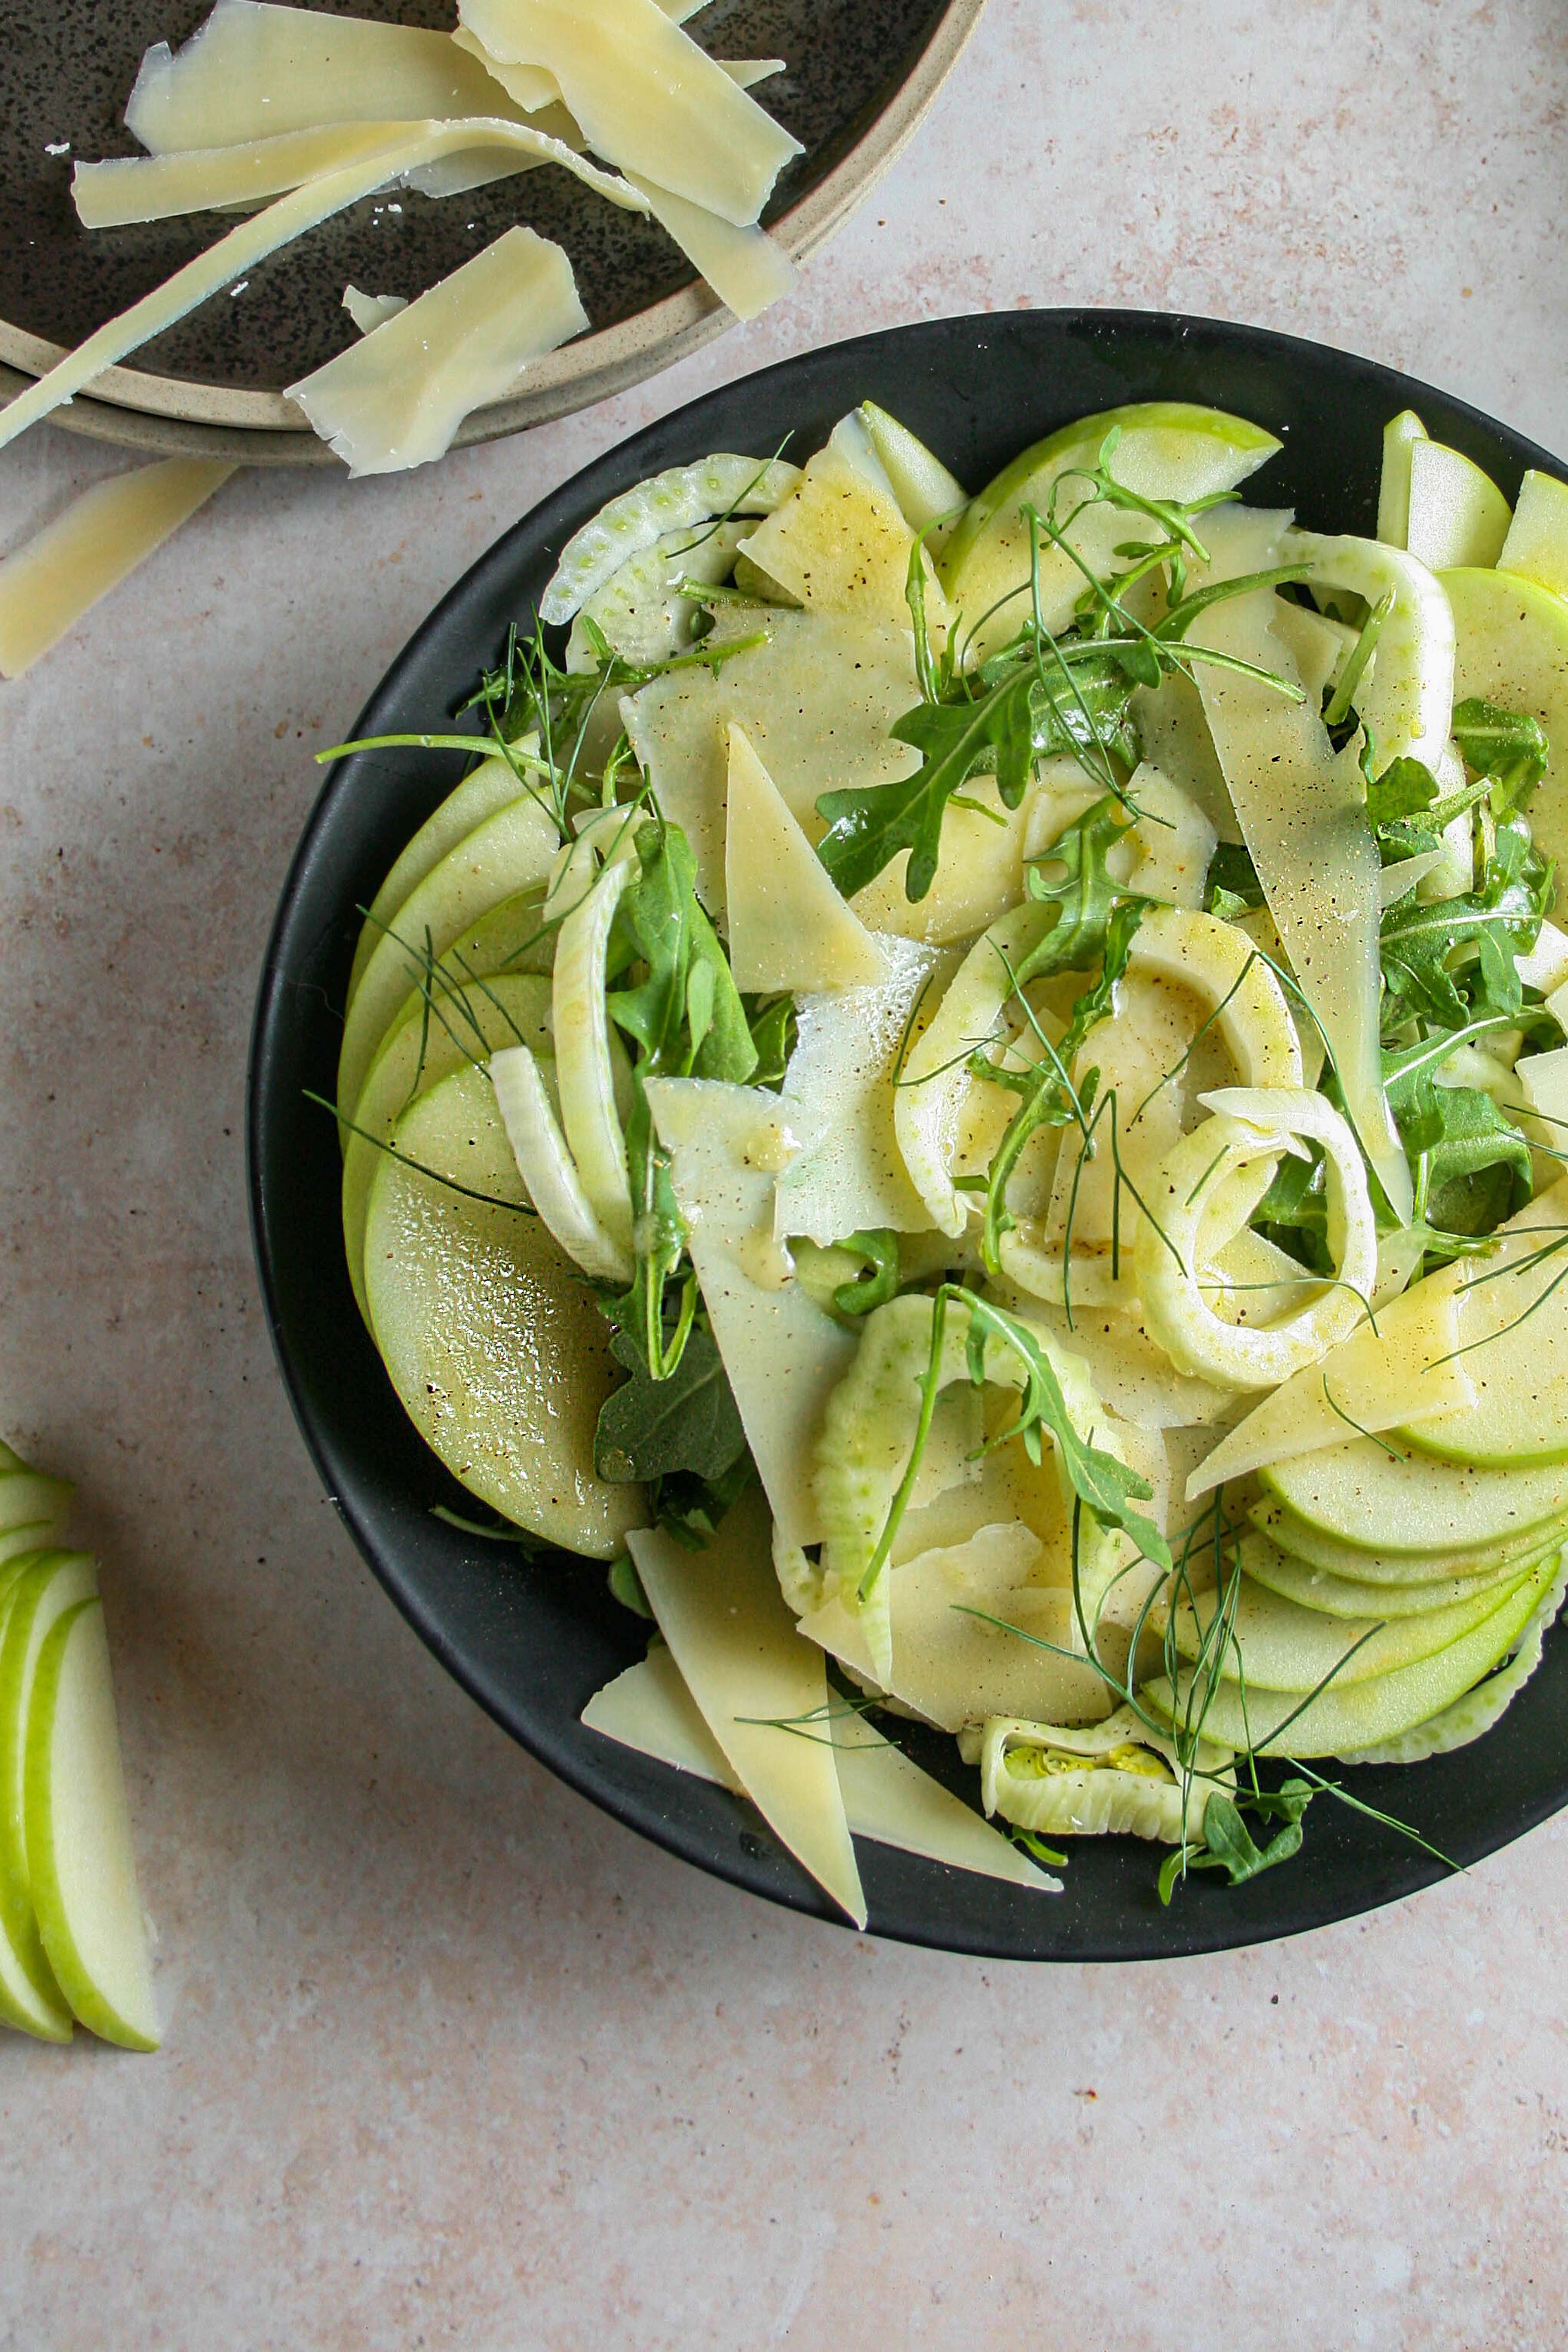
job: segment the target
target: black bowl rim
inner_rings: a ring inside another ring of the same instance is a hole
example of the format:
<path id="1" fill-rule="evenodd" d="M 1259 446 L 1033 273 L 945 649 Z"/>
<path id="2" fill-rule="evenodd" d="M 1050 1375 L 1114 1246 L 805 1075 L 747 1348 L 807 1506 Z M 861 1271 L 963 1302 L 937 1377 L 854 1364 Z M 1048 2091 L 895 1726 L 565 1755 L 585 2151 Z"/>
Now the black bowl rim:
<path id="1" fill-rule="evenodd" d="M 371 1570 L 425 1645 L 489 1716 L 560 1780 L 668 1852 L 766 1899 L 843 1927 L 848 1924 L 803 1872 L 743 1832 L 757 1817 L 708 1784 L 643 1759 L 653 1782 L 634 1793 L 597 1754 L 588 1764 L 545 1723 L 519 1714 L 498 1682 L 416 1596 L 345 1488 L 347 1465 L 322 1427 L 283 1332 L 271 1223 L 276 1180 L 268 1151 L 268 1112 L 288 1013 L 286 958 L 301 896 L 326 855 L 331 816 L 357 775 L 354 757 L 335 762 L 308 818 L 284 882 L 261 969 L 247 1076 L 247 1202 L 263 1307 L 284 1385 L 302 1438 L 327 1493 Z M 1173 312 L 1085 307 L 974 314 L 889 328 L 805 351 L 701 395 L 610 447 L 510 526 L 447 591 L 404 646 L 364 705 L 349 740 L 376 731 L 378 708 L 395 694 L 401 672 L 448 629 L 488 577 L 508 567 L 524 538 L 553 547 L 615 491 L 673 458 L 651 454 L 673 438 L 693 457 L 720 444 L 703 429 L 707 415 L 830 361 L 852 361 L 942 336 L 968 333 L 979 348 L 1011 330 L 1050 339 L 1207 345 L 1258 361 L 1339 368 L 1377 393 L 1381 417 L 1415 406 L 1454 443 L 1487 456 L 1505 478 L 1528 466 L 1563 474 L 1563 461 L 1473 405 L 1373 360 L 1270 329 Z M 857 1841 L 870 1902 L 869 1934 L 977 1958 L 1104 1961 L 1149 1960 L 1243 1948 L 1365 1914 L 1435 1883 L 1506 1845 L 1568 1803 L 1568 1750 L 1556 1772 L 1500 1805 L 1483 1828 L 1447 1839 L 1442 1858 L 1402 1843 L 1380 1885 L 1342 1897 L 1281 1871 L 1234 1893 L 1221 1908 L 1201 1881 L 1185 1912 L 1157 1913 L 1146 1903 L 1111 1933 L 1070 1934 L 1048 1944 L 1029 1930 L 1059 1915 L 1060 1898 L 1045 1898 Z M 959 1881 L 984 1892 L 992 1920 L 929 1916 L 936 1885 Z M 1568 1696 L 1568 1638 L 1560 1628 L 1547 1642 L 1551 1678 Z M 1241 1899 L 1268 1890 L 1264 1906 Z M 1528 1689 L 1507 1720 L 1522 1716 Z"/>

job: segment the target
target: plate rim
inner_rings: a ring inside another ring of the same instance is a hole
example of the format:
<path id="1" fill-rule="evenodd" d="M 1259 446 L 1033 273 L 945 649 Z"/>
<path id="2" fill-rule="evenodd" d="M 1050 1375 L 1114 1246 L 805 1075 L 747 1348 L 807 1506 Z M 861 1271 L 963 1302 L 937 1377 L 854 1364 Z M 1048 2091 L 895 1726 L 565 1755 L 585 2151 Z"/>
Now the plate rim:
<path id="1" fill-rule="evenodd" d="M 94 378 L 86 394 L 55 413 L 52 421 L 93 437 L 174 455 L 219 456 L 209 436 L 219 431 L 272 443 L 260 463 L 340 466 L 342 461 L 314 435 L 301 411 L 281 394 L 206 384 L 115 365 Z M 531 368 L 528 390 L 469 414 L 450 446 L 460 448 L 498 438 L 591 406 L 674 364 L 738 321 L 710 287 L 699 277 L 662 299 L 548 355 Z M 840 162 L 771 228 L 793 262 L 802 263 L 826 243 L 891 166 L 917 131 L 977 27 L 987 0 L 948 0 L 907 75 Z M 18 392 L 68 355 L 68 348 L 0 320 L 0 395 L 13 380 Z M 163 428 L 149 440 L 136 430 L 142 421 Z"/>
<path id="2" fill-rule="evenodd" d="M 285 992 L 318 985 L 290 978 L 283 956 L 340 797 L 355 787 L 354 761 L 335 762 L 306 820 L 284 880 L 260 972 L 247 1082 L 247 1188 L 261 1300 L 284 1386 L 307 1450 L 358 1549 L 406 1622 L 470 1696 L 554 1776 L 621 1823 L 728 1884 L 844 1928 L 848 1923 L 787 1857 L 768 1856 L 757 1840 L 720 1860 L 712 1850 L 715 1821 L 756 1818 L 725 1792 L 605 1741 L 589 1769 L 536 1717 L 521 1720 L 484 1663 L 469 1659 L 371 1530 L 350 1487 L 376 1482 L 337 1454 L 318 1427 L 303 1378 L 286 1349 L 275 1282 L 268 1143 L 269 1072 L 286 1034 Z M 369 697 L 353 732 L 362 733 L 405 669 L 495 569 L 512 564 L 521 534 L 554 541 L 583 508 L 647 467 L 640 453 L 662 435 L 700 430 L 703 411 L 823 361 L 967 330 L 981 349 L 989 335 L 1032 321 L 1046 334 L 1162 336 L 1170 344 L 1210 338 L 1272 358 L 1341 363 L 1375 378 L 1396 405 L 1421 405 L 1494 445 L 1500 437 L 1521 462 L 1563 471 L 1563 460 L 1474 405 L 1373 360 L 1272 330 L 1170 311 L 1054 307 L 1029 312 L 974 314 L 883 329 L 801 352 L 703 394 L 613 446 L 521 516 L 462 574 L 415 630 Z M 1197 1883 L 1157 1943 L 1144 1940 L 1131 1915 L 1108 1934 L 1069 1934 L 1058 1944 L 1023 1949 L 986 1916 L 970 1927 L 921 1916 L 921 1894 L 960 1874 L 863 1840 L 856 1843 L 872 1906 L 868 1935 L 982 1958 L 1101 1964 L 1168 1959 L 1249 1948 L 1366 1915 L 1451 1876 L 1444 1864 L 1401 1843 L 1376 1893 L 1321 1891 L 1312 1880 L 1265 1879 L 1213 1903 L 1214 1887 Z M 1552 1787 L 1515 1792 L 1475 1836 L 1449 1837 L 1453 1860 L 1462 1868 L 1498 1852 L 1568 1804 L 1568 1756 Z M 1568 1677 L 1568 1627 L 1559 1625 L 1547 1641 L 1556 1676 L 1542 1669 L 1516 1706 Z M 1007 1894 L 1052 1915 L 1062 1899 L 984 1882 L 993 1907 Z M 1269 1889 L 1263 1916 L 1242 1898 Z M 1438 1772 L 1453 1759 L 1435 1759 L 1421 1769 Z"/>

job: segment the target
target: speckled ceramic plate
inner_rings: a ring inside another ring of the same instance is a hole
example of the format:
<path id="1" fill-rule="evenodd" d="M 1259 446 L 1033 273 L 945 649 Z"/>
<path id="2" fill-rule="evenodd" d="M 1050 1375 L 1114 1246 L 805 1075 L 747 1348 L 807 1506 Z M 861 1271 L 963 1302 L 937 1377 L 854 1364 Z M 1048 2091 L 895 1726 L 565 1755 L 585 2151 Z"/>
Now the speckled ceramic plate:
<path id="1" fill-rule="evenodd" d="M 311 817 L 287 884 L 261 982 L 251 1073 L 249 1142 L 254 1226 L 264 1294 L 285 1378 L 321 1475 L 374 1571 L 426 1643 L 496 1719 L 563 1779 L 639 1832 L 720 1876 L 795 1908 L 837 1918 L 820 1892 L 741 1801 L 584 1729 L 579 1713 L 593 1692 L 644 1651 L 647 1630 L 608 1597 L 603 1569 L 557 1553 L 524 1560 L 436 1519 L 431 1506 L 465 1502 L 403 1413 L 353 1302 L 338 1222 L 341 1162 L 331 1121 L 304 1093 L 331 1096 L 357 917 L 400 848 L 461 772 L 461 756 L 382 752 L 341 761 Z M 1163 314 L 1056 311 L 962 319 L 889 331 L 807 354 L 710 394 L 611 451 L 512 528 L 447 595 L 395 663 L 353 730 L 357 735 L 440 729 L 541 593 L 565 538 L 606 499 L 639 478 L 715 449 L 813 451 L 846 410 L 869 396 L 906 421 L 973 488 L 1022 448 L 1078 416 L 1133 400 L 1178 399 L 1216 404 L 1268 426 L 1284 446 L 1252 488 L 1317 530 L 1373 530 L 1384 420 L 1414 405 L 1433 433 L 1484 467 L 1512 499 L 1526 466 L 1563 474 L 1562 461 L 1431 387 L 1339 352 L 1258 331 Z M 1194 1876 L 1167 1911 L 1155 1899 L 1158 1850 L 1130 1838 L 1075 1841 L 1060 1896 L 1033 1894 L 864 1842 L 858 1847 L 872 1932 L 952 1949 L 1023 1959 L 1144 1959 L 1243 1946 L 1363 1912 L 1446 1875 L 1430 1852 L 1327 1797 L 1313 1804 L 1300 1856 L 1238 1888 Z M 1568 1626 L 1549 1635 L 1543 1663 L 1494 1732 L 1468 1749 L 1418 1765 L 1342 1771 L 1355 1795 L 1409 1823 L 1461 1865 L 1487 1854 L 1568 1802 Z M 973 1801 L 973 1783 L 948 1738 L 889 1724 L 922 1763 Z"/>
<path id="2" fill-rule="evenodd" d="M 169 453 L 235 457 L 247 463 L 335 464 L 281 390 L 342 350 L 351 334 L 340 301 L 344 283 L 416 295 L 521 220 L 562 243 L 571 255 L 593 331 L 531 370 L 527 393 L 474 414 L 457 436 L 459 444 L 488 439 L 590 404 L 673 362 L 731 320 L 657 225 L 605 204 L 564 173 L 546 169 L 437 203 L 409 195 L 396 215 L 366 200 L 254 270 L 243 296 L 211 301 L 137 354 L 135 365 L 110 370 L 56 422 L 99 437 Z M 80 228 L 68 193 L 73 161 L 138 152 L 120 119 L 143 50 L 154 40 L 184 40 L 206 16 L 210 0 L 129 0 L 109 11 L 93 0 L 0 0 L 0 395 L 17 389 L 213 242 L 224 225 L 208 216 L 92 232 Z M 764 218 L 795 258 L 804 258 L 838 226 L 910 137 L 976 23 L 984 0 L 711 0 L 695 28 L 713 55 L 785 58 L 788 69 L 764 86 L 764 104 L 805 146 L 781 176 Z M 447 0 L 317 0 L 332 11 L 439 26 L 454 21 Z"/>

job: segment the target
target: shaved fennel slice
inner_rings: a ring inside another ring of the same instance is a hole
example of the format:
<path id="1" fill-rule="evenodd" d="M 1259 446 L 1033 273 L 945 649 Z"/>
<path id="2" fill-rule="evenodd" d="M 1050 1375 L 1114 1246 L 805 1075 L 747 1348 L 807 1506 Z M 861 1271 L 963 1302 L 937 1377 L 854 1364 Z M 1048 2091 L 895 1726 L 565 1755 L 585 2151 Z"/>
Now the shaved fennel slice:
<path id="1" fill-rule="evenodd" d="M 1380 767 L 1401 756 L 1413 757 L 1436 771 L 1447 748 L 1452 717 L 1455 658 L 1455 627 L 1452 611 L 1442 585 L 1426 566 L 1402 550 L 1354 536 L 1329 537 L 1292 529 L 1281 540 L 1281 561 L 1308 562 L 1308 585 L 1356 593 L 1373 607 L 1390 594 L 1394 602 L 1376 640 L 1375 658 L 1358 692 L 1355 707 L 1374 743 Z"/>
<path id="2" fill-rule="evenodd" d="M 1340 1443 L 1348 1432 L 1375 1433 L 1472 1406 L 1476 1392 L 1458 1350 L 1458 1269 L 1452 1268 L 1429 1277 L 1379 1310 L 1375 1328 L 1369 1318 L 1321 1359 L 1284 1382 L 1221 1442 L 1186 1482 L 1189 1503 L 1226 1481 L 1292 1456 Z"/>
<path id="3" fill-rule="evenodd" d="M 0 412 L 0 447 L 68 401 L 101 373 L 286 245 L 362 198 L 447 157 L 490 148 L 559 163 L 609 200 L 628 209 L 646 211 L 646 201 L 624 181 L 581 159 L 560 142 L 508 121 L 488 118 L 402 125 L 404 138 L 370 156 L 295 188 L 219 239 L 151 293 L 96 331 Z"/>
<path id="4" fill-rule="evenodd" d="M 561 921 L 553 969 L 552 1013 L 563 1124 L 587 1201 L 619 1250 L 630 1252 L 633 1214 L 625 1139 L 616 1105 L 605 986 L 605 952 L 616 909 L 635 870 L 624 858 L 606 866 L 584 900 Z"/>
<path id="5" fill-rule="evenodd" d="M 1557 1573 L 1521 1632 L 1513 1655 L 1487 1678 L 1426 1721 L 1373 1746 L 1342 1751 L 1340 1760 L 1349 1764 L 1415 1763 L 1469 1745 L 1494 1727 L 1541 1664 L 1545 1634 L 1557 1619 L 1568 1590 L 1568 1553 L 1560 1553 Z"/>
<path id="6" fill-rule="evenodd" d="M 287 388 L 317 433 L 348 466 L 351 478 L 411 468 L 442 457 L 467 415 L 513 392 L 526 367 L 589 325 L 563 248 L 521 226 L 514 228 L 312 374 Z"/>
<path id="7" fill-rule="evenodd" d="M 652 478 L 613 499 L 568 541 L 538 608 L 546 623 L 563 625 L 635 554 L 653 545 L 662 535 L 735 514 L 767 514 L 795 488 L 800 469 L 783 461 L 721 454 Z"/>
<path id="8" fill-rule="evenodd" d="M 652 667 L 689 647 L 700 605 L 677 591 L 683 578 L 706 585 L 728 579 L 737 548 L 751 526 L 739 520 L 663 533 L 653 545 L 628 558 L 581 609 L 572 625 L 564 659 L 567 671 L 583 673 L 597 668 L 598 658 L 584 624 L 591 620 L 621 658 L 637 667 Z"/>
<path id="9" fill-rule="evenodd" d="M 816 1491 L 822 1528 L 826 1594 L 858 1620 L 878 1682 L 888 1689 L 894 1669 L 890 1591 L 895 1571 L 885 1563 L 872 1579 L 870 1570 L 915 1443 L 924 1380 L 931 1359 L 934 1307 L 928 1297 L 907 1292 L 868 1316 L 849 1372 L 829 1397 L 816 1451 Z M 1117 1451 L 1086 1368 L 1053 1333 L 1034 1325 L 1034 1336 L 1049 1357 L 1075 1427 L 1094 1433 L 1097 1444 Z M 1090 1621 L 1120 1554 L 1119 1538 L 1101 1529 L 1087 1511 L 1081 1514 L 1078 1578 Z M 968 1314 L 954 1307 L 946 1318 L 938 1378 L 939 1391 L 969 1381 Z M 992 1345 L 985 1360 L 986 1381 L 1005 1388 L 1021 1388 L 1026 1375 L 1013 1351 Z"/>
<path id="10" fill-rule="evenodd" d="M 662 187 L 641 173 L 628 171 L 627 178 L 647 198 L 653 215 L 722 302 L 742 320 L 749 320 L 795 290 L 797 268 L 779 243 L 757 224 L 738 226 L 711 211 Z"/>
<path id="11" fill-rule="evenodd" d="M 755 223 L 778 173 L 803 148 L 656 5 L 654 0 L 461 0 L 460 18 L 500 62 L 541 67 L 553 76 L 565 104 L 596 152 L 742 227 Z"/>
<path id="12" fill-rule="evenodd" d="M 1347 1123 L 1323 1097 L 1304 1089 L 1219 1089 L 1201 1098 L 1215 1116 L 1182 1139 L 1164 1163 L 1135 1247 L 1138 1285 L 1147 1327 L 1181 1370 L 1240 1389 L 1273 1387 L 1327 1353 L 1363 1319 L 1376 1271 L 1376 1231 L 1362 1158 Z M 1327 1156 L 1329 1244 L 1339 1276 L 1316 1297 L 1279 1321 L 1261 1326 L 1227 1323 L 1210 1302 L 1197 1269 L 1247 1219 L 1279 1160 L 1298 1136 L 1319 1140 Z M 1224 1192 L 1230 1179 L 1247 1178 L 1227 1207 Z M 1214 1232 L 1216 1209 L 1224 1223 Z"/>
<path id="13" fill-rule="evenodd" d="M 780 1240 L 798 1235 L 826 1244 L 858 1231 L 886 1227 L 900 1233 L 923 1232 L 931 1222 L 909 1181 L 895 1133 L 892 1076 L 900 1051 L 922 992 L 951 960 L 912 942 L 884 936 L 878 943 L 888 977 L 869 985 L 805 995 L 797 1003 L 797 1040 L 785 1079 L 793 1117 L 803 1148 L 777 1181 L 774 1229 Z"/>
<path id="14" fill-rule="evenodd" d="M 1152 1729 L 1131 1706 L 1122 1706 L 1097 1724 L 1080 1727 L 1046 1725 L 1016 1718 L 992 1718 L 984 1724 L 978 1752 L 984 1809 L 1029 1831 L 1048 1835 L 1129 1834 L 1172 1844 L 1201 1840 L 1204 1815 L 1220 1776 L 1230 1780 L 1231 1751 L 1199 1741 L 1188 1773 L 1183 1773 L 1173 1739 Z"/>
<path id="15" fill-rule="evenodd" d="M 1200 694 L 1244 837 L 1300 987 L 1327 1038 L 1349 1113 L 1397 1218 L 1408 1218 L 1414 1195 L 1409 1169 L 1384 1096 L 1381 1062 L 1380 858 L 1364 811 L 1364 790 L 1353 744 L 1336 756 L 1318 712 L 1266 684 L 1208 663 L 1196 666 Z M 1275 597 L 1265 588 L 1217 603 L 1193 625 L 1193 641 L 1300 685 L 1295 665 L 1270 624 Z M 1275 559 L 1278 518 L 1237 509 L 1205 518 L 1216 581 L 1263 568 Z"/>
<path id="16" fill-rule="evenodd" d="M 631 1255 L 616 1242 L 588 1200 L 557 1120 L 534 1055 L 529 1047 L 518 1045 L 491 1055 L 489 1066 L 500 1113 L 521 1174 L 542 1221 L 570 1257 L 595 1279 L 628 1283 L 634 1268 Z"/>
<path id="17" fill-rule="evenodd" d="M 973 1212 L 971 1202 L 954 1186 L 952 1171 L 962 1136 L 965 1105 L 980 1081 L 969 1068 L 969 1056 L 1001 1039 L 1004 1009 L 1014 993 L 1012 973 L 1038 942 L 1054 919 L 1054 908 L 1031 902 L 1001 918 L 975 942 L 951 982 L 932 1019 L 908 1053 L 893 1106 L 893 1129 L 908 1177 L 935 1229 L 955 1238 L 963 1234 Z"/>

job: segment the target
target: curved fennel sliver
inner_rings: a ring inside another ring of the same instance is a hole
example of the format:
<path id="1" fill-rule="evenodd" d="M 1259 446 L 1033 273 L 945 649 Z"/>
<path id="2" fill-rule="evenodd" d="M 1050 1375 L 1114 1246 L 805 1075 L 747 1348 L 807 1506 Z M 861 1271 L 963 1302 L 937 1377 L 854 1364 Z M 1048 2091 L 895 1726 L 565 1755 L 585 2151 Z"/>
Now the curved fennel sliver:
<path id="1" fill-rule="evenodd" d="M 859 1347 L 847 1376 L 830 1395 L 816 1448 L 816 1494 L 824 1538 L 822 1557 L 826 1590 L 859 1618 L 878 1677 L 886 1687 L 892 1674 L 890 1571 L 886 1565 L 865 1593 L 861 1593 L 912 1450 L 931 1354 L 933 1300 L 907 1292 L 867 1317 Z M 1054 1334 L 1032 1325 L 1032 1332 L 1050 1359 L 1076 1427 L 1095 1432 L 1095 1443 L 1114 1452 L 1111 1435 L 1085 1366 Z M 1117 1538 L 1100 1528 L 1087 1511 L 1082 1516 L 1079 1571 L 1080 1596 L 1091 1623 L 1118 1554 Z M 938 1387 L 968 1380 L 968 1313 L 954 1307 L 946 1316 Z M 1022 1388 L 1024 1372 L 1010 1350 L 994 1344 L 986 1352 L 985 1377 L 999 1387 Z"/>
<path id="2" fill-rule="evenodd" d="M 1031 901 L 1000 919 L 977 940 L 952 981 L 931 1022 L 910 1050 L 894 1098 L 894 1131 L 905 1167 L 937 1230 L 954 1239 L 963 1234 L 971 1213 L 969 1202 L 954 1188 L 951 1170 L 960 1141 L 964 1102 L 978 1081 L 968 1067 L 969 1055 L 995 1040 L 1003 1010 L 1013 992 L 1012 972 L 1053 923 L 1055 909 Z"/>
<path id="3" fill-rule="evenodd" d="M 628 1283 L 634 1270 L 630 1252 L 620 1247 L 597 1216 L 584 1190 L 578 1171 L 557 1121 L 534 1055 L 526 1045 L 506 1047 L 491 1055 L 489 1067 L 500 1116 L 521 1174 L 542 1221 L 572 1259 L 595 1279 Z"/>
<path id="4" fill-rule="evenodd" d="M 1272 1388 L 1322 1355 L 1363 1321 L 1377 1268 L 1375 1223 L 1361 1155 L 1347 1122 L 1323 1097 L 1304 1089 L 1219 1089 L 1202 1099 L 1215 1115 L 1182 1139 L 1167 1160 L 1134 1251 L 1146 1326 L 1181 1370 L 1240 1389 Z M 1214 1232 L 1211 1213 L 1219 1188 L 1248 1170 L 1252 1175 L 1236 1202 L 1246 1216 L 1256 1202 L 1258 1163 L 1276 1164 L 1296 1137 L 1321 1142 L 1328 1162 L 1328 1240 L 1338 1280 L 1296 1313 L 1262 1327 L 1227 1323 L 1215 1309 L 1201 1281 L 1200 1265 L 1225 1239 Z"/>
<path id="5" fill-rule="evenodd" d="M 671 469 L 639 484 L 611 500 L 568 541 L 539 605 L 540 617 L 549 623 L 565 625 L 630 557 L 652 546 L 660 536 L 734 513 L 767 514 L 794 489 L 801 469 L 786 462 L 720 453 L 691 466 Z"/>
<path id="6" fill-rule="evenodd" d="M 1231 1750 L 1199 1742 L 1185 1787 L 1173 1738 L 1147 1726 L 1130 1706 L 1121 1706 L 1097 1725 L 1062 1727 L 1001 1717 L 985 1722 L 980 1750 L 983 1805 L 988 1816 L 997 1815 L 1030 1832 L 1050 1835 L 1129 1834 L 1173 1844 L 1199 1840 L 1209 1798 L 1219 1782 L 1232 1783 Z M 1168 1777 L 1106 1759 L 1131 1750 L 1146 1751 L 1170 1767 Z M 1011 1759 L 1021 1749 L 1050 1757 L 1049 1770 L 1020 1769 Z M 1062 1759 L 1082 1758 L 1078 1769 Z"/>
<path id="7" fill-rule="evenodd" d="M 552 1013 L 562 1123 L 587 1202 L 617 1249 L 630 1255 L 633 1214 L 625 1139 L 615 1100 L 614 1074 L 605 990 L 605 952 L 616 909 L 635 870 L 629 862 L 618 858 L 606 866 L 583 901 L 563 920 L 558 936 L 553 971 Z"/>
<path id="8" fill-rule="evenodd" d="M 1556 1619 L 1568 1591 L 1568 1550 L 1560 1554 L 1558 1573 L 1520 1633 L 1513 1656 L 1488 1678 L 1421 1724 L 1376 1744 L 1343 1752 L 1340 1760 L 1351 1764 L 1414 1763 L 1467 1746 L 1492 1728 L 1541 1663 L 1545 1634 Z"/>
<path id="9" fill-rule="evenodd" d="M 1379 770 L 1399 756 L 1411 756 L 1436 770 L 1447 749 L 1452 718 L 1456 637 L 1452 610 L 1439 581 L 1418 559 L 1382 542 L 1349 535 L 1331 537 L 1294 530 L 1283 535 L 1280 561 L 1308 562 L 1307 584 L 1354 593 L 1374 608 L 1391 593 L 1394 601 L 1376 640 L 1375 658 L 1357 694 L 1356 707 L 1375 744 Z"/>

